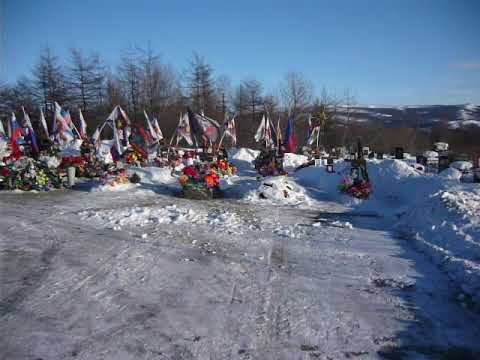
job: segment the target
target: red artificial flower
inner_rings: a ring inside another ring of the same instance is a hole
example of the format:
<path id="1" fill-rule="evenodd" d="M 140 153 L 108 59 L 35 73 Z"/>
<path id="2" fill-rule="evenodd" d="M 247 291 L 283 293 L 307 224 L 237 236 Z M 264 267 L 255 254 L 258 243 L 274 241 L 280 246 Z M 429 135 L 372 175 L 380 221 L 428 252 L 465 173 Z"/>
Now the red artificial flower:
<path id="1" fill-rule="evenodd" d="M 197 170 L 193 167 L 192 166 L 188 166 L 183 169 L 183 173 L 188 176 L 195 178 L 198 178 L 199 175 Z"/>
<path id="2" fill-rule="evenodd" d="M 8 177 L 10 174 L 10 170 L 6 167 L 4 167 L 0 169 L 0 174 L 4 177 Z"/>

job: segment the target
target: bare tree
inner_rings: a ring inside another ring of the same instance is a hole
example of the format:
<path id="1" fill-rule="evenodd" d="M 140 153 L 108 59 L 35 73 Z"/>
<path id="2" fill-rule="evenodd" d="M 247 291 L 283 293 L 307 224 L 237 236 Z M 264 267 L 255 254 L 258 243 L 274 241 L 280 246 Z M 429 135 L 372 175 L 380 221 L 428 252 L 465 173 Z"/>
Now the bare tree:
<path id="1" fill-rule="evenodd" d="M 69 68 L 69 83 L 71 87 L 71 96 L 74 103 L 81 108 L 83 112 L 86 112 L 102 103 L 105 83 L 105 70 L 99 57 L 98 54 L 91 54 L 90 56 L 86 57 L 80 49 L 70 49 L 71 61 L 71 65 Z"/>
<path id="2" fill-rule="evenodd" d="M 246 106 L 250 114 L 252 122 L 254 122 L 256 117 L 256 113 L 264 111 L 263 104 L 263 96 L 262 98 L 263 86 L 259 81 L 255 79 L 247 79 L 242 81 L 242 86 L 244 90 L 246 99 Z"/>
<path id="3" fill-rule="evenodd" d="M 215 85 L 216 97 L 218 100 L 217 108 L 222 116 L 228 111 L 229 107 L 229 100 L 231 97 L 231 83 L 230 78 L 225 75 L 222 75 L 216 78 Z"/>
<path id="4" fill-rule="evenodd" d="M 300 73 L 296 72 L 288 72 L 285 76 L 280 88 L 280 91 L 285 109 L 290 112 L 290 115 L 294 118 L 301 113 L 308 107 L 312 100 L 313 94 L 313 84 Z"/>
<path id="5" fill-rule="evenodd" d="M 189 67 L 186 72 L 186 80 L 187 82 L 186 87 L 188 90 L 188 95 L 191 105 L 195 111 L 203 111 L 207 112 L 212 111 L 215 107 L 215 86 L 213 76 L 213 69 L 205 60 L 205 59 L 195 52 L 189 63 Z"/>
<path id="6" fill-rule="evenodd" d="M 38 103 L 43 105 L 46 111 L 53 111 L 55 101 L 62 103 L 68 100 L 69 96 L 64 73 L 62 68 L 59 63 L 58 58 L 54 55 L 49 47 L 46 47 L 41 54 L 39 60 L 33 70 L 33 95 L 37 102 Z"/>
<path id="7" fill-rule="evenodd" d="M 141 94 L 142 104 L 150 113 L 164 111 L 165 108 L 173 104 L 178 91 L 177 77 L 175 72 L 171 66 L 162 63 L 159 55 L 154 52 L 149 46 L 146 50 L 139 49 L 140 55 L 139 59 L 141 86 Z"/>
<path id="8" fill-rule="evenodd" d="M 137 50 L 130 48 L 125 50 L 118 68 L 118 78 L 124 90 L 126 98 L 128 102 L 128 108 L 135 122 L 137 119 L 137 115 L 140 111 L 141 81 L 141 74 Z"/>

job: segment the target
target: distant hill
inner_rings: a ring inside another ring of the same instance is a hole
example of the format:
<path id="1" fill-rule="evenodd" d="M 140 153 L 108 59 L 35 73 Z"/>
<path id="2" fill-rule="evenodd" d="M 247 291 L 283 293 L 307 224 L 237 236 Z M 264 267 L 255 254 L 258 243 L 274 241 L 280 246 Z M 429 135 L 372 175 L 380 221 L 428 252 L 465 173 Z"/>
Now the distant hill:
<path id="1" fill-rule="evenodd" d="M 480 106 L 469 104 L 461 105 L 428 105 L 406 106 L 389 107 L 385 106 L 354 106 L 350 107 L 350 121 L 361 122 L 368 122 L 382 124 L 386 127 L 416 127 L 428 129 L 443 123 L 452 129 L 465 128 L 471 127 L 480 128 Z M 341 121 L 347 121 L 348 117 L 348 109 L 345 105 L 338 107 L 336 118 Z"/>

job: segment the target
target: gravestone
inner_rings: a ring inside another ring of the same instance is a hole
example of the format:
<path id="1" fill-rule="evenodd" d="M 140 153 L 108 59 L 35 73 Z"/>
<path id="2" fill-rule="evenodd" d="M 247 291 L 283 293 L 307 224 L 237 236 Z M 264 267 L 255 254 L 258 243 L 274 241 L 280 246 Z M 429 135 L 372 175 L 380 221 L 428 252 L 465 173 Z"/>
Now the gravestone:
<path id="1" fill-rule="evenodd" d="M 401 147 L 396 147 L 395 150 L 395 159 L 404 159 L 404 149 Z"/>
<path id="2" fill-rule="evenodd" d="M 421 155 L 417 155 L 416 158 L 416 163 L 420 164 L 424 166 L 426 166 L 427 162 L 427 158 L 425 156 Z"/>
<path id="3" fill-rule="evenodd" d="M 448 155 L 440 155 L 438 159 L 438 172 L 440 172 L 448 168 L 450 163 L 450 161 Z"/>

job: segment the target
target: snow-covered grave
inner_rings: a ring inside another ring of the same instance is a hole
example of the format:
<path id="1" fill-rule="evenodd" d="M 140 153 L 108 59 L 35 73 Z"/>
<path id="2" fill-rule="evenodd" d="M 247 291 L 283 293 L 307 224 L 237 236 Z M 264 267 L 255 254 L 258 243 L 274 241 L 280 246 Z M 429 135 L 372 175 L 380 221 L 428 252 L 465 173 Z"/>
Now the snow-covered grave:
<path id="1" fill-rule="evenodd" d="M 259 152 L 241 147 L 230 151 L 230 160 L 238 167 L 238 175 L 221 180 L 224 199 L 193 201 L 175 196 L 181 187 L 169 168 L 144 167 L 127 170 L 140 176 L 140 183 L 113 187 L 103 185 L 85 189 L 42 193 L 0 192 L 0 310 L 0 357 L 7 359 L 304 359 L 451 358 L 480 359 L 480 186 L 460 182 L 463 165 L 451 167 L 436 176 L 416 170 L 412 158 L 404 154 L 405 159 L 368 160 L 367 165 L 373 192 L 367 201 L 341 194 L 337 188 L 350 169 L 350 162 L 335 160 L 333 173 L 326 172 L 326 164 L 294 170 L 308 160 L 304 155 L 286 154 L 284 165 L 290 175 L 259 178 L 251 166 Z"/>

